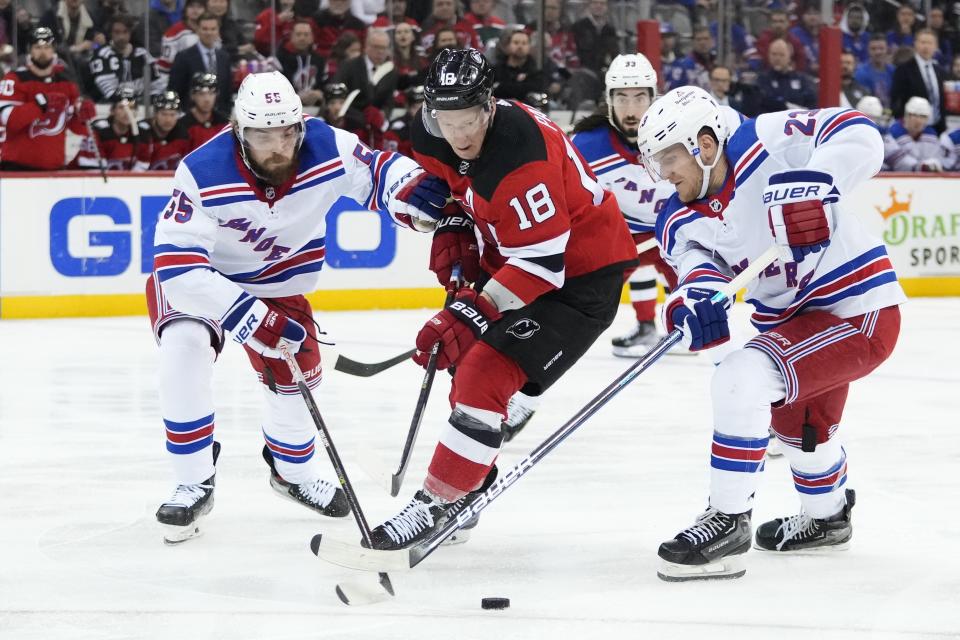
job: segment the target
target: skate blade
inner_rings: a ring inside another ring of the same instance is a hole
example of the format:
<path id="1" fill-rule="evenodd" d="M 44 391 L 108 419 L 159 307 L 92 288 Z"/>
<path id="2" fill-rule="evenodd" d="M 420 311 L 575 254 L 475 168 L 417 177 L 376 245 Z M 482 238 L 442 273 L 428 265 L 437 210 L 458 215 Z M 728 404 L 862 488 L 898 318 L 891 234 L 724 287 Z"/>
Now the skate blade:
<path id="1" fill-rule="evenodd" d="M 669 582 L 681 582 L 699 580 L 736 579 L 745 575 L 746 571 L 742 557 L 738 556 L 729 556 L 719 561 L 702 565 L 683 565 L 663 561 L 657 574 L 660 579 Z"/>
<path id="2" fill-rule="evenodd" d="M 165 545 L 171 546 L 175 546 L 194 538 L 199 537 L 203 532 L 199 526 L 199 520 L 184 527 L 181 526 L 160 524 L 163 531 L 163 541 Z"/>
<path id="3" fill-rule="evenodd" d="M 808 556 L 827 555 L 833 553 L 841 553 L 849 550 L 850 546 L 850 539 L 844 542 L 836 544 L 789 550 L 772 550 L 760 546 L 755 542 L 752 544 L 754 549 L 770 554 L 796 556 Z"/>
<path id="4" fill-rule="evenodd" d="M 336 585 L 335 591 L 339 599 L 345 604 L 351 606 L 364 606 L 388 600 L 394 596 L 395 592 L 388 574 L 382 571 L 375 582 L 369 575 L 341 582 Z"/>

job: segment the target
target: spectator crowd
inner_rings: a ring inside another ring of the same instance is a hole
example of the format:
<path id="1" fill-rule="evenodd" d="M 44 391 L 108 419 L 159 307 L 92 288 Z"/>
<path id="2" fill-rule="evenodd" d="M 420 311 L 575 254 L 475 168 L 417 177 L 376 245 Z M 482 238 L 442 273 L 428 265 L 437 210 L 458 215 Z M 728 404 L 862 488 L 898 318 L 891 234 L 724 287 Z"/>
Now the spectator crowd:
<path id="1" fill-rule="evenodd" d="M 627 0 L 232 0 L 147 0 L 0 0 L 0 168 L 7 170 L 53 170 L 61 168 L 127 170 L 174 169 L 180 158 L 228 126 L 234 93 L 246 74 L 276 68 L 289 78 L 308 110 L 336 126 L 353 131 L 371 147 L 409 151 L 409 123 L 423 99 L 422 83 L 429 61 L 442 48 L 479 48 L 495 67 L 495 96 L 525 102 L 543 110 L 563 110 L 585 115 L 601 109 L 605 68 L 620 52 L 648 50 L 636 35 L 637 3 Z M 960 111 L 960 3 L 936 1 L 925 15 L 922 0 L 838 0 L 828 22 L 842 30 L 843 52 L 839 60 L 820 60 L 819 42 L 824 21 L 819 0 L 792 2 L 733 0 L 654 1 L 652 18 L 659 19 L 661 90 L 695 84 L 748 117 L 782 109 L 815 109 L 818 105 L 818 74 L 821 65 L 838 65 L 841 71 L 840 105 L 859 109 L 876 121 L 885 135 L 887 168 L 900 171 L 959 170 L 960 132 L 948 129 L 948 117 Z M 63 151 L 67 130 L 84 138 L 73 158 Z M 725 33 L 719 34 L 721 8 L 726 10 Z M 727 45 L 718 51 L 719 35 Z"/>

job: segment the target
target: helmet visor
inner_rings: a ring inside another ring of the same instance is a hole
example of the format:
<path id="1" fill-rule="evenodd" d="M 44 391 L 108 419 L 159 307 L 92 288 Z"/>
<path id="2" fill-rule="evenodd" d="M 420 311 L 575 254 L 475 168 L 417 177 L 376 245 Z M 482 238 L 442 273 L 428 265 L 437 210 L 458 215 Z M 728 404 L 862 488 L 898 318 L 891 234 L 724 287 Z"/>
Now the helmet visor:
<path id="1" fill-rule="evenodd" d="M 485 131 L 489 123 L 491 112 L 488 104 L 471 107 L 465 109 L 445 110 L 429 109 L 425 104 L 421 111 L 421 117 L 427 131 L 433 136 L 450 140 L 469 138 L 473 138 Z"/>
<path id="2" fill-rule="evenodd" d="M 643 164 L 651 178 L 656 181 L 667 180 L 669 176 L 689 161 L 691 154 L 685 145 L 678 143 L 670 146 L 660 151 L 651 154 L 643 153 Z"/>

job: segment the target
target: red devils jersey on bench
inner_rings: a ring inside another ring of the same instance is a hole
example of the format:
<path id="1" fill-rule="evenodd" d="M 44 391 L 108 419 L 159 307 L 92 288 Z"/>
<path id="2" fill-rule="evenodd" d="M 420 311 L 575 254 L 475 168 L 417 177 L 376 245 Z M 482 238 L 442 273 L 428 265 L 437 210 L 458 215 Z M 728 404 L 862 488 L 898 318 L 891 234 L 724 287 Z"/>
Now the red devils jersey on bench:
<path id="1" fill-rule="evenodd" d="M 59 113 L 48 113 L 41 108 L 34 97 L 38 94 L 50 95 L 58 93 L 66 96 L 70 105 L 74 105 L 80 93 L 76 84 L 63 68 L 59 66 L 50 76 L 40 78 L 24 67 L 7 73 L 0 82 L 0 129 L 6 128 L 6 136 L 1 155 L 4 161 L 39 170 L 50 170 L 63 168 L 65 160 L 65 132 L 67 128 L 80 135 L 86 135 L 86 124 L 82 121 L 72 117 L 72 109 Z"/>
<path id="2" fill-rule="evenodd" d="M 188 139 L 189 151 L 192 151 L 217 135 L 229 122 L 228 118 L 215 110 L 208 121 L 202 122 L 195 117 L 192 112 L 188 112 L 181 120 L 188 134 Z"/>
<path id="3" fill-rule="evenodd" d="M 94 120 L 92 128 L 99 147 L 99 152 L 108 170 L 146 170 L 149 160 L 150 146 L 142 140 L 147 136 L 148 123 L 140 122 L 140 129 L 137 136 L 131 133 L 119 134 L 112 127 L 113 116 L 104 119 Z M 99 167 L 92 140 L 87 136 L 81 143 L 78 154 L 70 164 L 70 168 L 95 169 Z"/>
<path id="4" fill-rule="evenodd" d="M 446 180 L 462 208 L 473 217 L 484 244 L 481 266 L 501 285 L 526 303 L 551 290 L 562 287 L 566 278 L 586 274 L 608 266 L 622 264 L 625 269 L 637 262 L 636 248 L 613 195 L 601 188 L 588 166 L 557 125 L 540 112 L 516 102 L 500 100 L 478 160 L 461 161 L 446 141 L 428 134 L 420 117 L 413 118 L 411 137 L 416 160 L 429 172 Z"/>
<path id="5" fill-rule="evenodd" d="M 147 170 L 175 170 L 182 159 L 190 151 L 188 133 L 182 117 L 173 128 L 163 138 L 159 137 L 152 126 L 141 123 L 140 143 L 147 148 L 138 154 L 147 164 Z"/>

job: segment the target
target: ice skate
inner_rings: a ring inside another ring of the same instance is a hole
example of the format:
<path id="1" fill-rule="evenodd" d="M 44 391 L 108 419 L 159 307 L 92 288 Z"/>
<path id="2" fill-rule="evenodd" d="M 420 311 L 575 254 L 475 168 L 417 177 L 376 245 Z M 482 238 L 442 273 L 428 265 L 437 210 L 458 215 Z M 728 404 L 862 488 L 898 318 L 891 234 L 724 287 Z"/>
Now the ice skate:
<path id="1" fill-rule="evenodd" d="M 337 518 L 345 517 L 350 514 L 350 506 L 342 489 L 323 479 L 319 479 L 313 482 L 301 484 L 295 484 L 288 482 L 281 477 L 276 468 L 268 448 L 264 446 L 262 453 L 264 459 L 270 467 L 270 486 L 282 496 L 325 516 Z"/>
<path id="2" fill-rule="evenodd" d="M 155 517 L 164 529 L 163 540 L 168 546 L 178 544 L 202 534 L 200 522 L 214 507 L 214 499 L 215 474 L 203 482 L 195 484 L 181 484 L 177 486 L 171 498 L 160 506 Z M 220 452 L 220 443 L 214 441 L 212 449 L 213 461 L 215 465 Z"/>
<path id="3" fill-rule="evenodd" d="M 486 491 L 497 478 L 498 468 L 494 465 L 479 488 L 451 503 L 444 503 L 425 490 L 418 491 L 408 505 L 399 513 L 371 531 L 373 549 L 392 550 L 410 547 L 427 538 L 442 527 L 476 496 Z M 461 544 L 468 540 L 479 519 L 478 514 L 447 538 L 442 544 L 446 546 Z"/>
<path id="4" fill-rule="evenodd" d="M 529 396 L 519 391 L 509 399 L 507 410 L 507 418 L 501 424 L 504 442 L 510 442 L 528 423 L 536 411 L 539 404 L 539 397 L 535 396 Z"/>
<path id="5" fill-rule="evenodd" d="M 784 553 L 795 552 L 817 552 L 845 550 L 852 536 L 852 525 L 851 512 L 856 500 L 855 490 L 845 489 L 846 504 L 839 513 L 827 519 L 815 519 L 803 512 L 799 514 L 783 518 L 777 518 L 759 526 L 756 533 L 755 544 L 757 549 Z"/>
<path id="6" fill-rule="evenodd" d="M 727 514 L 709 507 L 697 520 L 694 525 L 682 531 L 673 539 L 662 543 L 657 554 L 664 560 L 657 574 L 663 580 L 672 582 L 714 579 L 732 579 L 741 577 L 746 573 L 741 556 L 749 550 L 751 538 L 750 511 L 739 514 Z"/>
<path id="7" fill-rule="evenodd" d="M 637 358 L 642 356 L 654 346 L 661 337 L 657 332 L 655 323 L 651 321 L 640 321 L 627 333 L 611 340 L 613 355 L 626 358 Z"/>

